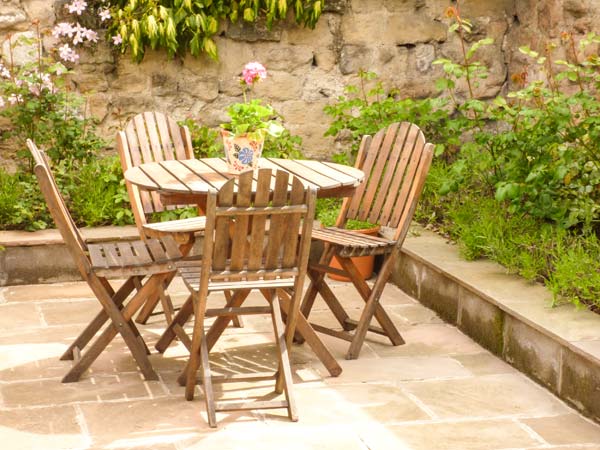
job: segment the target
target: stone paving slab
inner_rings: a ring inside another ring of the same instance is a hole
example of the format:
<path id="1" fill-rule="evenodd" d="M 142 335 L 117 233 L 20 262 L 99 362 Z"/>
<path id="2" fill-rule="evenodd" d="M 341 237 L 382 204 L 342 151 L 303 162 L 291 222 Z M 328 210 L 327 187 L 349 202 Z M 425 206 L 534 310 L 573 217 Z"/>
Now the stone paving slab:
<path id="1" fill-rule="evenodd" d="M 218 413 L 219 428 L 213 431 L 208 426 L 200 387 L 193 402 L 186 402 L 176 379 L 188 356 L 184 346 L 176 342 L 162 356 L 154 351 L 150 358 L 160 380 L 144 382 L 123 342 L 118 337 L 77 383 L 63 384 L 59 382 L 71 363 L 57 359 L 98 307 L 82 283 L 64 283 L 46 286 L 16 286 L 3 289 L 4 304 L 0 304 L 0 400 L 0 436 L 6 449 L 271 449 L 393 450 L 600 449 L 600 427 L 577 413 L 553 395 L 499 359 L 392 285 L 386 287 L 385 301 L 407 344 L 394 348 L 382 337 L 369 335 L 359 360 L 344 360 L 348 343 L 326 336 L 322 337 L 345 370 L 340 377 L 331 378 L 307 345 L 292 347 L 294 386 L 300 421 L 292 424 L 282 410 Z M 214 371 L 220 373 L 246 373 L 275 369 L 270 321 L 260 317 L 246 317 L 244 329 L 228 328 L 210 356 Z M 214 394 L 221 399 L 261 398 L 272 390 L 267 382 L 253 386 L 237 383 L 217 386 Z M 164 326 L 162 316 L 154 316 L 139 330 L 150 345 L 157 340 Z M 348 287 L 340 284 L 333 286 L 356 311 L 362 302 Z M 179 280 L 169 288 L 179 304 L 187 295 Z M 316 318 L 333 323 L 320 302 L 315 303 Z M 250 304 L 262 304 L 261 296 L 252 294 Z M 225 301 L 215 296 L 215 305 Z"/>

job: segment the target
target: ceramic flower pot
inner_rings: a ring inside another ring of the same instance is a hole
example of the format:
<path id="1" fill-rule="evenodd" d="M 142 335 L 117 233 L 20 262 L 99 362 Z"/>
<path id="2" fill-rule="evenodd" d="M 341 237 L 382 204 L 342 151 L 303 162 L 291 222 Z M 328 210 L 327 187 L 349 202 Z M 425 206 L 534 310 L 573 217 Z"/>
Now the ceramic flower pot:
<path id="1" fill-rule="evenodd" d="M 351 259 L 357 268 L 363 280 L 366 280 L 370 278 L 372 274 L 374 265 L 374 256 L 372 255 L 366 256 L 352 257 Z M 377 227 L 368 229 L 352 230 L 359 233 L 376 236 L 378 233 L 380 228 L 378 225 Z M 327 276 L 333 280 L 342 281 L 350 281 L 350 278 L 336 274 L 328 273 Z M 333 268 L 338 269 L 342 269 L 341 265 L 335 256 L 333 257 L 329 265 Z"/>
<path id="2" fill-rule="evenodd" d="M 221 130 L 225 152 L 225 156 L 229 173 L 238 174 L 243 171 L 250 169 L 254 170 L 258 168 L 258 161 L 261 155 L 264 143 L 264 136 L 259 138 L 251 137 L 246 134 L 242 135 L 236 135 L 226 130 Z"/>

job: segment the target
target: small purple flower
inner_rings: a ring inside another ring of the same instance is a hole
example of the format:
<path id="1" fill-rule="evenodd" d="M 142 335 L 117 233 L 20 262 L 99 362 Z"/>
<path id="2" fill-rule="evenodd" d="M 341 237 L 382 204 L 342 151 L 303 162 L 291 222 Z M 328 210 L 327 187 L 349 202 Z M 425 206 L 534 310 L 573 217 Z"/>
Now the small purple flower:
<path id="1" fill-rule="evenodd" d="M 239 152 L 238 154 L 238 158 L 240 162 L 247 165 L 252 163 L 254 155 L 253 150 L 247 147 L 243 147 Z"/>

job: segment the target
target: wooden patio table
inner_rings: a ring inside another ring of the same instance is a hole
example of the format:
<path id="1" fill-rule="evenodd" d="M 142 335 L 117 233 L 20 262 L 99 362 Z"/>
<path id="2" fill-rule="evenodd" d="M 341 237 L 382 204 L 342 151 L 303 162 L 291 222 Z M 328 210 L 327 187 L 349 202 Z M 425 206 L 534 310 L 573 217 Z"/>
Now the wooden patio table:
<path id="1" fill-rule="evenodd" d="M 173 160 L 147 163 L 128 169 L 124 175 L 126 180 L 146 190 L 154 192 L 161 196 L 162 204 L 169 205 L 197 203 L 200 209 L 204 210 L 209 189 L 218 189 L 235 175 L 228 173 L 226 162 L 223 158 L 201 158 L 203 159 Z M 306 184 L 316 188 L 318 197 L 349 197 L 364 179 L 364 173 L 359 169 L 334 163 L 312 160 L 297 160 L 273 158 L 260 158 L 259 168 L 269 168 L 287 171 L 298 177 Z M 339 375 L 342 369 L 307 321 L 301 314 L 296 329 L 303 337 L 333 377 Z M 155 347 L 162 353 L 175 337 L 174 326 L 183 326 L 194 310 L 192 303 L 188 298 Z M 216 327 L 212 326 L 207 335 L 207 345 L 212 347 L 224 329 L 223 323 Z M 288 305 L 286 301 L 281 302 L 284 312 Z"/>

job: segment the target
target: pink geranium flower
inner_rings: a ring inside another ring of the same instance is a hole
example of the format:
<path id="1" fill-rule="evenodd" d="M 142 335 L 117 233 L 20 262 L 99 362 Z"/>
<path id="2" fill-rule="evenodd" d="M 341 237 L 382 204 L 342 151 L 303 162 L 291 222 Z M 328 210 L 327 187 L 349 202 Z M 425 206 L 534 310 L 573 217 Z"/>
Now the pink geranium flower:
<path id="1" fill-rule="evenodd" d="M 267 77 L 267 72 L 264 66 L 257 62 L 250 62 L 245 65 L 242 74 L 242 78 L 245 83 L 250 86 L 259 81 Z"/>

